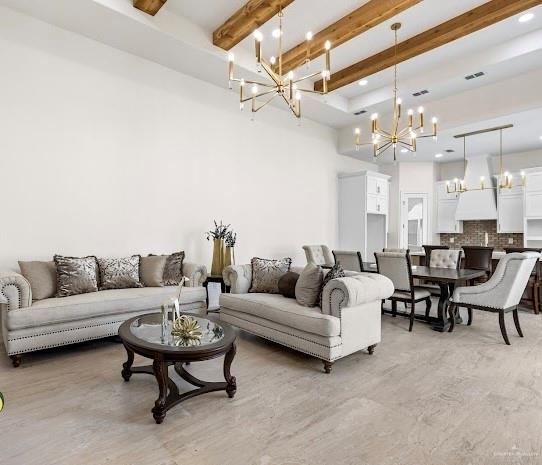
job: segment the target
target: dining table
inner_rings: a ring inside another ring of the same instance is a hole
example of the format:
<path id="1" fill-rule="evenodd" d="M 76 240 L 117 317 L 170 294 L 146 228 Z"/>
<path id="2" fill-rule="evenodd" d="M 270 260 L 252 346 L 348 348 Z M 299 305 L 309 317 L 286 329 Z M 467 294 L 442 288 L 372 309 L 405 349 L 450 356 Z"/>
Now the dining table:
<path id="1" fill-rule="evenodd" d="M 454 269 L 412 265 L 412 278 L 419 279 L 428 282 L 438 284 L 440 291 L 437 315 L 427 317 L 421 314 L 415 316 L 416 320 L 424 321 L 430 324 L 435 331 L 444 332 L 449 329 L 450 322 L 447 313 L 447 309 L 451 295 L 455 287 L 486 275 L 485 271 L 481 270 L 467 269 Z M 376 263 L 364 262 L 363 267 L 365 272 L 370 272 L 377 273 Z M 398 311 L 397 314 L 409 317 L 410 313 Z M 455 323 L 461 323 L 460 316 Z M 391 310 L 384 310 L 385 313 L 391 313 Z"/>

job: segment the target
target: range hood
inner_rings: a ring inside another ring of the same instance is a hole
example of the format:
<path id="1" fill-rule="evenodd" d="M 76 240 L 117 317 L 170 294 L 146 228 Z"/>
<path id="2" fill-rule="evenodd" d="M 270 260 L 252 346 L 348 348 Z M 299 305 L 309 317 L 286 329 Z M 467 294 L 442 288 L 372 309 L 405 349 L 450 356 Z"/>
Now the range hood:
<path id="1" fill-rule="evenodd" d="M 459 195 L 459 200 L 456 212 L 456 220 L 497 220 L 496 193 L 495 189 L 488 188 L 483 190 L 473 190 L 464 192 Z M 465 180 L 467 188 L 476 189 L 480 187 L 480 180 L 482 176 L 485 180 L 485 185 L 488 187 L 493 186 L 493 178 L 490 167 L 490 159 L 489 155 L 482 155 L 468 158 L 465 173 Z"/>

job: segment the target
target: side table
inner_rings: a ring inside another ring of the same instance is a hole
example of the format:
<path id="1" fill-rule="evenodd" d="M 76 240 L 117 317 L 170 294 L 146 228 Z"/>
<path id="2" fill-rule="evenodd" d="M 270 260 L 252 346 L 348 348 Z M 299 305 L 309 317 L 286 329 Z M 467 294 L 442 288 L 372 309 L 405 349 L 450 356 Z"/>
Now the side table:
<path id="1" fill-rule="evenodd" d="M 206 289 L 206 301 L 208 312 L 217 312 L 217 309 L 213 310 L 209 310 L 209 298 L 208 283 L 219 283 L 221 287 L 221 293 L 230 293 L 230 286 L 227 286 L 225 283 L 222 275 L 208 275 L 206 280 L 203 285 Z"/>

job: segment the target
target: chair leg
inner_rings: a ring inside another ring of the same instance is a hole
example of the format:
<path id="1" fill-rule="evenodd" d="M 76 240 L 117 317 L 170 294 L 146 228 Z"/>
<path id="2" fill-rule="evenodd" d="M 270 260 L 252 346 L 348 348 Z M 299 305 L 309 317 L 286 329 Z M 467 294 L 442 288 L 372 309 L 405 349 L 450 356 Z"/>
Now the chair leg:
<path id="1" fill-rule="evenodd" d="M 517 306 L 513 311 L 513 318 L 515 326 L 519 336 L 522 337 L 524 337 L 524 335 L 523 335 L 519 321 L 518 308 L 517 310 Z"/>
<path id="2" fill-rule="evenodd" d="M 427 300 L 426 298 L 426 306 L 425 317 L 428 321 L 430 314 L 430 312 L 432 304 L 431 298 L 430 296 Z"/>
<path id="3" fill-rule="evenodd" d="M 472 308 L 468 307 L 467 309 L 468 313 L 468 320 L 467 324 L 469 327 L 472 323 L 473 319 L 473 313 Z"/>
<path id="4" fill-rule="evenodd" d="M 540 288 L 538 284 L 534 284 L 533 287 L 533 299 L 534 313 L 539 315 L 540 311 Z"/>
<path id="5" fill-rule="evenodd" d="M 412 300 L 411 305 L 410 321 L 409 328 L 409 332 L 411 332 L 413 328 L 415 312 L 415 302 L 413 301 Z"/>
<path id="6" fill-rule="evenodd" d="M 450 322 L 450 326 L 448 332 L 453 332 L 455 324 L 455 322 L 456 304 L 452 303 L 450 303 L 448 309 Z"/>
<path id="7" fill-rule="evenodd" d="M 504 317 L 504 310 L 500 310 L 499 313 L 499 323 L 502 335 L 504 340 L 507 345 L 510 345 L 510 341 L 509 341 L 506 329 Z"/>
<path id="8" fill-rule="evenodd" d="M 397 313 L 397 301 L 393 300 L 392 301 L 392 317 L 396 317 Z"/>

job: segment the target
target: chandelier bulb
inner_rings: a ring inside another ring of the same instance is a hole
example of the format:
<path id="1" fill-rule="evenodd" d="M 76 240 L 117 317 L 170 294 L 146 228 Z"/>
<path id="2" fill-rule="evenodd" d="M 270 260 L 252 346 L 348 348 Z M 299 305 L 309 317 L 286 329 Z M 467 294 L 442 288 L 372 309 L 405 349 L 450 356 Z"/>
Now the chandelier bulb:
<path id="1" fill-rule="evenodd" d="M 228 55 L 228 61 L 230 62 L 234 62 L 234 57 L 235 59 L 234 53 L 231 53 L 231 51 Z"/>
<path id="2" fill-rule="evenodd" d="M 310 31 L 309 30 L 306 34 L 306 40 L 309 41 L 313 39 L 313 33 Z"/>
<path id="3" fill-rule="evenodd" d="M 292 81 L 294 78 L 294 73 L 293 71 L 289 71 L 287 76 L 288 78 L 288 80 Z"/>
<path id="4" fill-rule="evenodd" d="M 437 117 L 433 117 L 432 120 L 432 124 L 436 124 L 438 122 L 438 118 Z"/>
<path id="5" fill-rule="evenodd" d="M 256 41 L 261 42 L 263 39 L 263 35 L 259 30 L 255 30 L 253 34 L 254 37 Z"/>
<path id="6" fill-rule="evenodd" d="M 360 132 L 360 128 L 356 128 L 355 127 L 354 132 L 355 135 L 359 135 L 361 131 Z"/>
<path id="7" fill-rule="evenodd" d="M 425 107 L 421 106 L 418 108 L 418 113 L 421 114 L 425 113 L 424 112 L 424 108 Z"/>
<path id="8" fill-rule="evenodd" d="M 396 101 L 397 105 L 401 105 L 402 104 L 402 100 L 401 98 L 397 98 Z"/>
<path id="9" fill-rule="evenodd" d="M 272 57 L 271 55 L 270 60 L 271 65 L 274 65 L 276 63 L 276 59 L 273 55 Z"/>
<path id="10" fill-rule="evenodd" d="M 258 86 L 255 84 L 254 84 L 251 89 L 252 94 L 255 95 L 258 93 Z"/>
<path id="11" fill-rule="evenodd" d="M 272 32 L 272 36 L 275 38 L 279 38 L 282 34 L 281 30 L 279 29 L 274 29 Z"/>
<path id="12" fill-rule="evenodd" d="M 373 113 L 371 116 L 371 120 L 373 121 L 377 120 L 378 116 L 378 114 L 377 113 Z"/>
<path id="13" fill-rule="evenodd" d="M 331 42 L 328 40 L 327 39 L 324 45 L 325 49 L 325 50 L 329 51 L 331 48 Z"/>
<path id="14" fill-rule="evenodd" d="M 414 114 L 414 110 L 412 109 L 408 109 L 407 113 L 410 117 L 411 116 Z"/>
<path id="15" fill-rule="evenodd" d="M 242 79 L 240 81 L 240 85 L 242 88 L 245 84 L 245 81 L 246 80 Z"/>
<path id="16" fill-rule="evenodd" d="M 299 101 L 300 99 L 301 101 L 301 92 L 297 91 L 295 95 L 295 99 Z"/>

